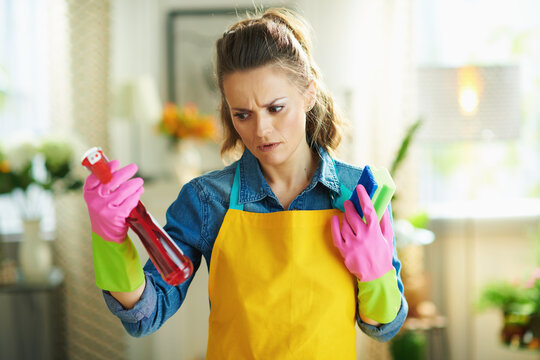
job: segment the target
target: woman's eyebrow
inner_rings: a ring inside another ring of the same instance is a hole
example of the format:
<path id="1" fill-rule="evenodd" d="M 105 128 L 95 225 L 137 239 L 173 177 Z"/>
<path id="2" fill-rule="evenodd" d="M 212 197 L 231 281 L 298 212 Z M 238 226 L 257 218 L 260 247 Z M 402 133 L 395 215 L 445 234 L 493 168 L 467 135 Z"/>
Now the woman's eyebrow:
<path id="1" fill-rule="evenodd" d="M 284 100 L 288 98 L 286 97 L 279 97 L 281 98 L 277 98 L 268 103 L 263 105 L 262 107 L 267 107 L 271 106 L 275 103 L 281 100 Z M 238 111 L 252 111 L 249 109 L 243 108 L 239 108 L 235 107 L 230 109 Z"/>

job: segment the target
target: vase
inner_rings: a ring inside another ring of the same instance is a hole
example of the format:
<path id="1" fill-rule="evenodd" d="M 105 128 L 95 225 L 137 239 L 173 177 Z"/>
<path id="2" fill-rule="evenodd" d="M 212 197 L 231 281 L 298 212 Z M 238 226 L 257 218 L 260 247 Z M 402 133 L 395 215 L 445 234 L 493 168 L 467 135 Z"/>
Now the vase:
<path id="1" fill-rule="evenodd" d="M 53 266 L 52 259 L 52 252 L 48 242 L 43 239 L 40 232 L 40 224 L 41 220 L 23 220 L 24 230 L 21 243 L 19 247 L 18 254 L 19 264 L 21 271 L 23 283 L 47 283 Z"/>
<path id="2" fill-rule="evenodd" d="M 201 156 L 198 148 L 198 144 L 196 141 L 188 139 L 183 139 L 175 145 L 173 157 L 173 166 L 175 175 L 181 186 L 197 176 L 201 175 Z"/>

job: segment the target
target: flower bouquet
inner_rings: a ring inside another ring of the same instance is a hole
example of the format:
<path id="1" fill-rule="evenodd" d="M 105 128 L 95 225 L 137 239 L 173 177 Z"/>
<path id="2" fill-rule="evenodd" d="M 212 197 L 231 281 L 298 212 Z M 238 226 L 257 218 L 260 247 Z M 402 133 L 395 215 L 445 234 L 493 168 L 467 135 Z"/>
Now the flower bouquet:
<path id="1" fill-rule="evenodd" d="M 210 115 L 200 114 L 195 104 L 191 103 L 186 104 L 180 108 L 172 103 L 166 103 L 163 109 L 161 121 L 158 125 L 158 131 L 169 138 L 173 149 L 173 162 L 174 172 L 179 182 L 183 184 L 197 176 L 202 172 L 200 149 L 202 142 L 213 141 L 217 141 L 217 127 L 215 117 Z"/>
<path id="2" fill-rule="evenodd" d="M 175 142 L 188 138 L 192 139 L 207 140 L 215 140 L 217 133 L 216 121 L 214 117 L 215 116 L 200 114 L 196 105 L 192 103 L 188 103 L 179 108 L 178 106 L 172 103 L 166 103 L 163 109 L 161 120 L 158 125 L 158 131 L 166 136 Z"/>

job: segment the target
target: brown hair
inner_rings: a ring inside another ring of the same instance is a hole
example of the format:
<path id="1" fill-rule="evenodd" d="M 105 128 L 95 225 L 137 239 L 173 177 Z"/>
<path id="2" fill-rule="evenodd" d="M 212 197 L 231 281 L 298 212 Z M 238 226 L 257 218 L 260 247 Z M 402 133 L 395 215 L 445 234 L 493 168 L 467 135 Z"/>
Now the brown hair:
<path id="1" fill-rule="evenodd" d="M 222 96 L 220 108 L 220 116 L 224 133 L 224 138 L 221 148 L 221 155 L 223 156 L 243 145 L 239 136 L 234 128 L 229 108 L 224 95 L 223 82 L 224 76 L 236 71 L 246 70 L 266 65 L 277 65 L 286 70 L 294 83 L 301 89 L 306 89 L 312 80 L 316 82 L 316 95 L 315 104 L 306 115 L 306 132 L 311 142 L 311 147 L 317 144 L 328 151 L 336 149 L 341 140 L 342 119 L 335 108 L 333 100 L 329 93 L 324 87 L 320 73 L 311 56 L 311 42 L 308 36 L 308 25 L 300 16 L 290 10 L 282 8 L 273 8 L 267 10 L 258 17 L 251 17 L 233 24 L 217 42 L 217 80 Z"/>

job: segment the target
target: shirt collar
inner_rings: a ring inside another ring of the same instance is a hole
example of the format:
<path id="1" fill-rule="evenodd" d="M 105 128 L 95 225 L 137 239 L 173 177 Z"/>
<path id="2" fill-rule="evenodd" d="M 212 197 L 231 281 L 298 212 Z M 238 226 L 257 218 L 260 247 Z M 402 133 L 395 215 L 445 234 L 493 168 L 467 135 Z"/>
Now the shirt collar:
<path id="1" fill-rule="evenodd" d="M 314 175 L 314 180 L 322 184 L 332 191 L 339 195 L 341 194 L 340 185 L 340 181 L 337 173 L 336 168 L 334 161 L 331 157 L 326 150 L 319 146 L 317 146 L 317 151 L 320 158 L 318 167 Z"/>
<path id="2" fill-rule="evenodd" d="M 271 189 L 264 178 L 257 159 L 246 147 L 239 162 L 240 166 L 240 185 L 239 204 L 259 201 L 267 196 L 276 198 Z"/>
<path id="3" fill-rule="evenodd" d="M 240 186 L 239 203 L 242 204 L 250 202 L 254 202 L 262 200 L 266 196 L 277 198 L 263 176 L 259 163 L 256 157 L 246 148 L 239 162 L 240 168 Z M 317 152 L 319 155 L 319 164 L 311 182 L 305 190 L 310 192 L 319 182 L 339 196 L 341 194 L 340 185 L 334 162 L 326 150 L 317 145 Z"/>

